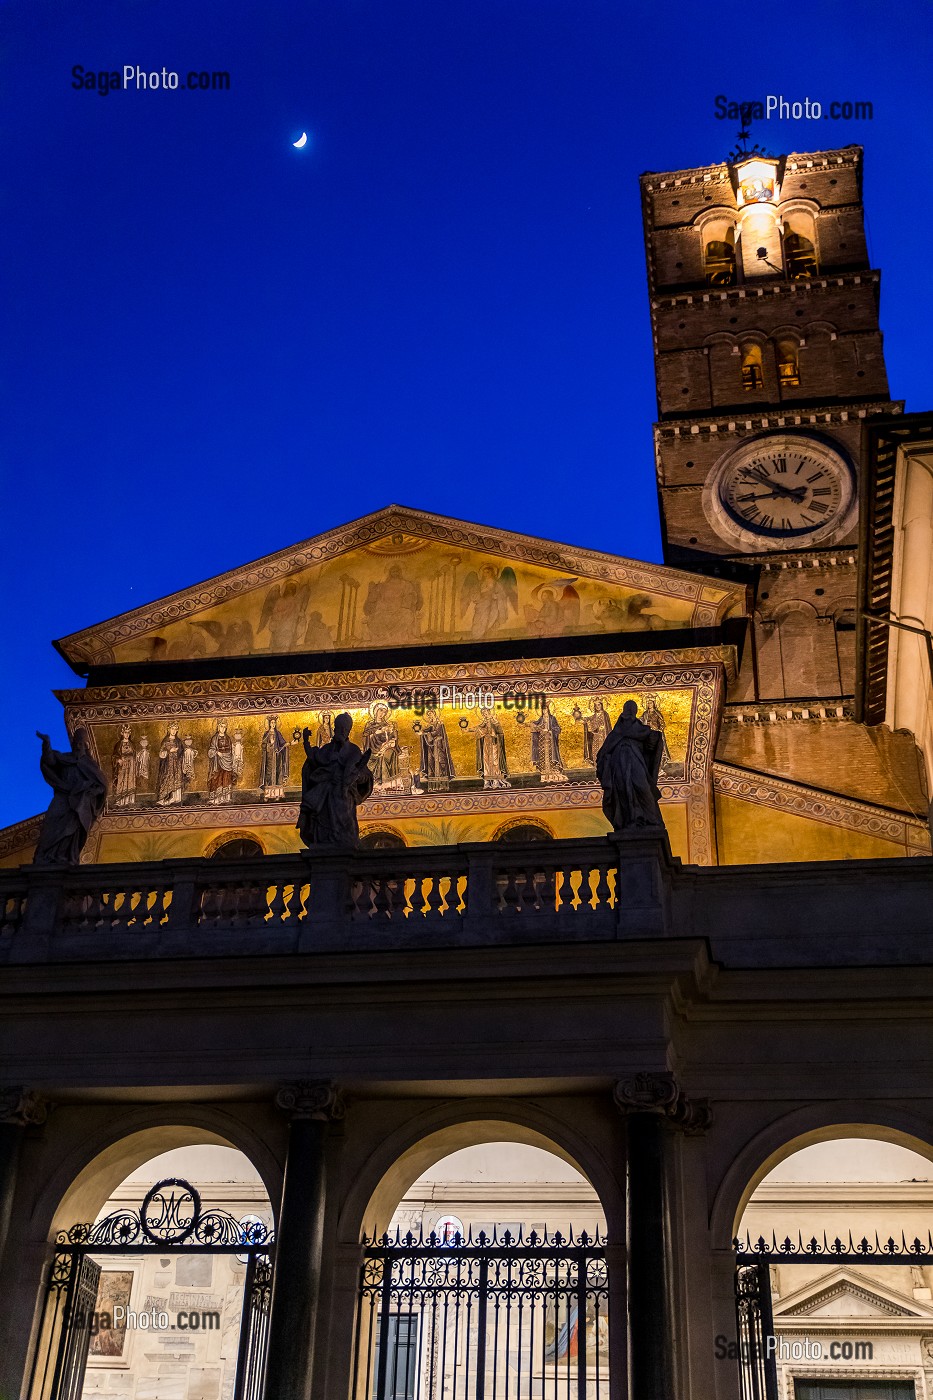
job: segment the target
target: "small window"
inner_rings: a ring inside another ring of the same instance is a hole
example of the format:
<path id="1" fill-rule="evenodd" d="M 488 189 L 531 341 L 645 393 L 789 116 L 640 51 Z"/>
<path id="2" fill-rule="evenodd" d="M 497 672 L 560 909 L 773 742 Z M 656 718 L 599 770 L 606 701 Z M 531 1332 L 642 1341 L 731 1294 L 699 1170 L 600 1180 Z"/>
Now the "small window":
<path id="1" fill-rule="evenodd" d="M 779 341 L 777 347 L 778 372 L 779 382 L 782 387 L 798 387 L 800 383 L 799 373 L 798 346 L 796 342 L 792 340 Z"/>
<path id="2" fill-rule="evenodd" d="M 713 286 L 726 286 L 734 284 L 736 279 L 736 264 L 734 242 L 734 234 L 730 233 L 728 238 L 711 239 L 705 246 L 705 272 L 707 284 Z"/>
<path id="3" fill-rule="evenodd" d="M 742 377 L 743 387 L 747 392 L 756 391 L 761 391 L 763 387 L 763 375 L 761 347 L 755 344 L 746 347 L 743 353 L 742 366 Z"/>
<path id="4" fill-rule="evenodd" d="M 792 230 L 784 236 L 784 252 L 787 275 L 792 281 L 811 277 L 817 274 L 817 262 L 813 241 L 802 233 Z"/>
<path id="5" fill-rule="evenodd" d="M 252 838 L 235 837 L 219 845 L 211 854 L 210 859 L 238 859 L 253 858 L 264 854 L 261 844 L 256 840 Z"/>

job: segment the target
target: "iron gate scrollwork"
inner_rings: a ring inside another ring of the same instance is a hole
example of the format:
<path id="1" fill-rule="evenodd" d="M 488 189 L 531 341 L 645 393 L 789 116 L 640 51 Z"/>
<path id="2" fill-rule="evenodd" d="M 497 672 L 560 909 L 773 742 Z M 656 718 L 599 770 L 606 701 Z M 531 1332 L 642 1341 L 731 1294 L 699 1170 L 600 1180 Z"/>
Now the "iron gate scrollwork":
<path id="1" fill-rule="evenodd" d="M 30 1400 L 80 1400 L 90 1345 L 92 1322 L 96 1311 L 102 1259 L 127 1254 L 149 1256 L 170 1251 L 234 1255 L 245 1267 L 234 1400 L 261 1400 L 264 1381 L 274 1261 L 274 1232 L 257 1218 L 239 1219 L 221 1208 L 205 1208 L 197 1189 L 179 1177 L 156 1182 L 137 1209 L 119 1209 L 92 1223 L 77 1224 L 58 1235 L 47 1281 L 43 1315 L 30 1383 Z"/>
<path id="2" fill-rule="evenodd" d="M 609 1400 L 608 1278 L 604 1237 L 596 1236 L 502 1232 L 495 1232 L 444 1241 L 435 1234 L 383 1236 L 379 1241 L 365 1241 L 359 1292 L 353 1391 L 354 1400 L 547 1400 Z"/>
<path id="3" fill-rule="evenodd" d="M 919 1238 L 909 1240 L 902 1232 L 899 1241 L 892 1236 L 882 1240 L 875 1231 L 871 1240 L 866 1233 L 859 1237 L 849 1231 L 846 1238 L 822 1236 L 805 1239 L 803 1235 L 752 1239 L 749 1234 L 733 1241 L 736 1260 L 735 1291 L 738 1349 L 742 1400 L 778 1400 L 776 1346 L 767 1344 L 775 1338 L 772 1307 L 770 1270 L 772 1264 L 851 1264 L 872 1265 L 933 1264 L 933 1232 L 928 1232 L 926 1242 Z"/>

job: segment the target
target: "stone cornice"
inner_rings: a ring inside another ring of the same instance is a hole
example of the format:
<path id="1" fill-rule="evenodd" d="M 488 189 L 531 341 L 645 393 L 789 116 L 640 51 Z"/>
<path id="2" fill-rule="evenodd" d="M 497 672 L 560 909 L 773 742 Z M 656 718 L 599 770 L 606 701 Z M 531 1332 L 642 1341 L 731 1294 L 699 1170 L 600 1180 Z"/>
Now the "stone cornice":
<path id="1" fill-rule="evenodd" d="M 818 276 L 790 282 L 776 278 L 760 285 L 748 283 L 722 290 L 699 287 L 675 291 L 651 299 L 652 312 L 667 307 L 719 301 L 733 304 L 745 300 L 753 301 L 770 296 L 802 296 L 814 290 L 824 290 L 833 286 L 855 286 L 863 282 L 875 285 L 880 284 L 881 270 L 868 269 L 825 272 Z M 872 328 L 866 328 L 864 332 L 852 333 L 878 333 Z"/>
<path id="2" fill-rule="evenodd" d="M 817 427 L 821 424 L 839 425 L 853 423 L 875 416 L 886 417 L 903 412 L 903 402 L 886 401 L 882 402 L 855 402 L 822 406 L 797 407 L 791 404 L 739 411 L 734 408 L 728 412 L 692 415 L 688 418 L 661 421 L 654 424 L 655 438 L 673 438 L 720 432 L 740 435 L 746 431 L 755 434 L 765 431 L 798 427 Z"/>
<path id="3" fill-rule="evenodd" d="M 897 812 L 792 781 L 714 761 L 712 768 L 714 790 L 719 794 L 903 845 L 908 855 L 926 856 L 930 854 L 930 829 L 926 822 L 911 814 Z"/>
<path id="4" fill-rule="evenodd" d="M 646 172 L 639 178 L 644 191 L 655 193 L 664 189 L 711 183 L 714 179 L 727 180 L 729 167 L 726 160 L 702 167 L 666 172 Z M 785 169 L 795 171 L 816 168 L 860 168 L 862 156 L 862 147 L 855 145 L 826 151 L 788 153 L 785 158 Z"/>
<path id="5" fill-rule="evenodd" d="M 274 554 L 60 639 L 55 645 L 71 664 L 83 664 L 113 660 L 113 648 L 134 638 L 348 553 L 371 545 L 397 532 L 453 548 L 466 548 L 496 555 L 510 561 L 552 568 L 607 583 L 614 583 L 698 602 L 696 626 L 713 624 L 731 603 L 732 586 L 683 571 L 480 525 L 393 505 Z M 712 606 L 713 593 L 718 594 L 718 604 Z"/>
<path id="6" fill-rule="evenodd" d="M 504 694 L 519 683 L 526 687 L 538 683 L 551 694 L 587 693 L 596 684 L 611 690 L 629 685 L 640 686 L 710 684 L 718 675 L 735 678 L 735 649 L 727 644 L 671 650 L 660 647 L 639 652 L 613 652 L 542 659 L 399 666 L 372 671 L 340 671 L 218 680 L 150 682 L 55 691 L 57 698 L 85 722 L 102 722 L 133 718 L 249 713 L 269 711 L 271 707 L 298 709 L 368 704 L 386 694 L 388 685 L 426 688 L 444 683 L 488 682 L 488 690 Z"/>

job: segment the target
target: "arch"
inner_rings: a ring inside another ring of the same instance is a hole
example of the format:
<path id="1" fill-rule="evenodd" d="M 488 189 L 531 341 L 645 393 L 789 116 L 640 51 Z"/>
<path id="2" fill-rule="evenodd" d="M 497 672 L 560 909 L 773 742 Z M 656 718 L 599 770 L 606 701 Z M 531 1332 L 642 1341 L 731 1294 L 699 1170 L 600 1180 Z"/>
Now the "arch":
<path id="1" fill-rule="evenodd" d="M 409 843 L 403 833 L 393 826 L 380 824 L 366 827 L 361 833 L 360 848 L 365 850 L 398 849 L 407 848 Z"/>
<path id="2" fill-rule="evenodd" d="M 92 1221 L 126 1177 L 157 1155 L 176 1148 L 204 1145 L 228 1146 L 242 1152 L 260 1175 L 275 1213 L 281 1194 L 282 1166 L 259 1135 L 241 1119 L 210 1106 L 161 1104 L 134 1110 L 111 1120 L 107 1127 L 91 1135 L 61 1161 L 38 1194 L 32 1213 L 33 1225 L 41 1237 L 54 1239 L 58 1231 L 78 1222 Z"/>
<path id="3" fill-rule="evenodd" d="M 266 847 L 260 838 L 252 831 L 236 829 L 220 833 L 209 843 L 204 852 L 206 858 L 243 858 L 266 854 Z M 250 845 L 256 849 L 245 849 Z"/>
<path id="4" fill-rule="evenodd" d="M 625 1239 L 625 1187 L 615 1176 L 611 1165 L 593 1146 L 590 1136 L 561 1120 L 540 1105 L 516 1100 L 455 1101 L 419 1114 L 378 1144 L 362 1165 L 341 1207 L 338 1229 L 339 1241 L 355 1246 L 363 1234 L 378 1235 L 385 1230 L 400 1200 L 419 1177 L 442 1159 L 463 1148 L 489 1142 L 506 1141 L 538 1147 L 564 1160 L 589 1181 L 598 1197 L 605 1216 L 610 1239 Z"/>
<path id="5" fill-rule="evenodd" d="M 906 1147 L 933 1162 L 933 1122 L 890 1104 L 850 1102 L 809 1104 L 773 1120 L 734 1154 L 717 1188 L 710 1214 L 712 1248 L 729 1249 L 750 1198 L 761 1182 L 775 1167 L 804 1147 L 845 1137 L 883 1141 Z"/>
<path id="6" fill-rule="evenodd" d="M 817 247 L 816 219 L 813 210 L 802 201 L 790 201 L 780 211 L 783 224 L 783 247 L 785 267 L 790 280 L 800 280 L 817 275 L 819 270 Z"/>
<path id="7" fill-rule="evenodd" d="M 703 248 L 705 282 L 711 286 L 732 286 L 736 280 L 736 261 L 734 217 L 720 216 L 705 221 L 701 229 Z"/>
<path id="8" fill-rule="evenodd" d="M 542 841 L 555 839 L 555 831 L 540 818 L 522 816 L 510 819 L 495 829 L 490 839 L 494 842 Z"/>
<path id="9" fill-rule="evenodd" d="M 707 335 L 701 343 L 705 346 L 711 346 L 717 344 L 725 344 L 733 348 L 737 347 L 738 343 L 738 338 L 735 334 L 721 331 Z"/>
<path id="10" fill-rule="evenodd" d="M 799 357 L 799 344 L 796 337 L 787 336 L 775 340 L 775 345 L 778 379 L 779 386 L 783 389 L 796 387 L 800 386 Z"/>
<path id="11" fill-rule="evenodd" d="M 747 338 L 743 343 L 742 348 L 741 374 L 743 387 L 746 392 L 762 392 L 764 385 L 763 360 L 761 343 Z"/>

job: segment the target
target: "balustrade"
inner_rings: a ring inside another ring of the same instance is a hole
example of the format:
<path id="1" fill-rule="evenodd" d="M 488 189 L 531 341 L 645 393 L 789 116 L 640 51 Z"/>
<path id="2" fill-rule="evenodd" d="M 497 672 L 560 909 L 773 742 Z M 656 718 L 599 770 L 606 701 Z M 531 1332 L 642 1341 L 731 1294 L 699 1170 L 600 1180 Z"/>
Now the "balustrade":
<path id="1" fill-rule="evenodd" d="M 90 955 L 91 944 L 109 943 L 120 957 L 133 956 L 131 940 L 136 939 L 148 955 L 217 955 L 231 938 L 246 952 L 254 935 L 256 951 L 313 951 L 316 943 L 325 948 L 407 945 L 421 938 L 434 944 L 619 936 L 622 915 L 658 913 L 663 875 L 675 868 L 665 846 L 655 838 L 624 842 L 615 837 L 506 846 L 484 844 L 377 851 L 320 851 L 223 861 L 199 859 L 55 869 L 26 867 L 0 874 L 0 946 L 14 962 L 50 956 L 49 942 L 62 957 Z"/>

